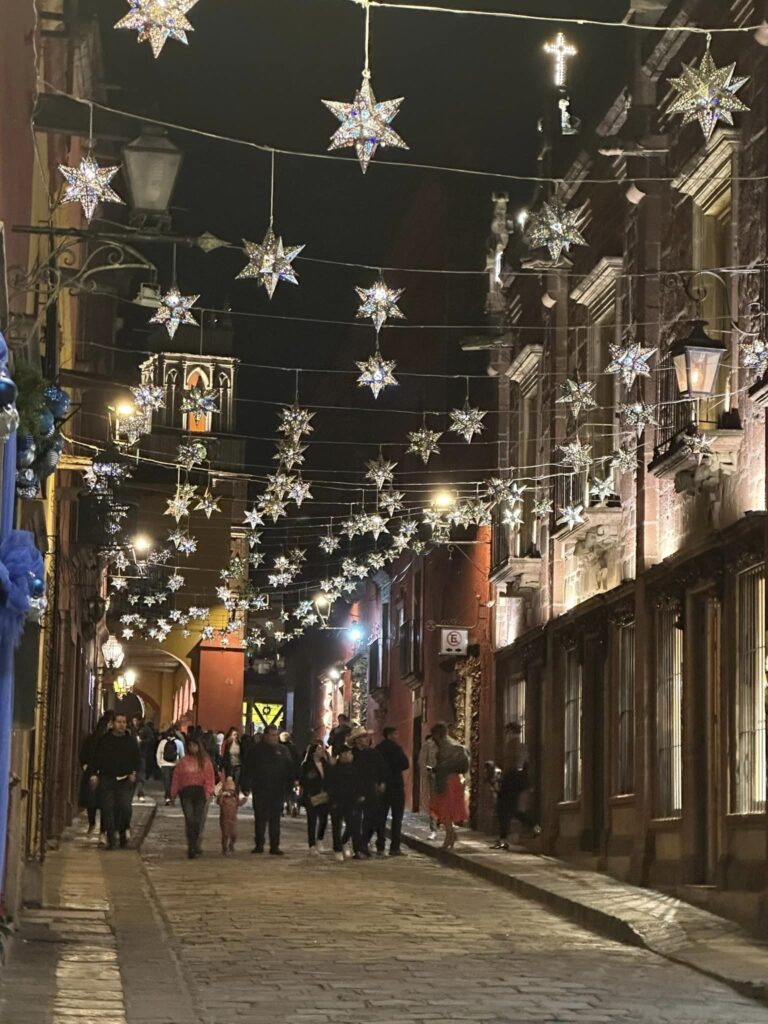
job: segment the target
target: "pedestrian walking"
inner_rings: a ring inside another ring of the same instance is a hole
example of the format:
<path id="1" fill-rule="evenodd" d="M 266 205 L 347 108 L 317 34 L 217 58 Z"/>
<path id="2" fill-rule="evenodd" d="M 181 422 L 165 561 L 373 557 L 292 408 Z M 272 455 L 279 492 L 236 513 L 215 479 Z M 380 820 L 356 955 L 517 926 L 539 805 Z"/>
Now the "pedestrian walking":
<path id="1" fill-rule="evenodd" d="M 95 748 L 92 760 L 90 782 L 93 789 L 98 789 L 105 829 L 108 849 L 115 849 L 118 835 L 120 847 L 125 849 L 132 816 L 132 799 L 139 767 L 140 755 L 136 738 L 127 732 L 127 719 L 125 713 L 117 713 L 114 718 L 113 727 L 102 736 Z"/>
<path id="2" fill-rule="evenodd" d="M 240 791 L 240 782 L 244 757 L 244 753 L 240 735 L 237 728 L 233 726 L 228 731 L 222 744 L 222 756 L 223 768 L 225 776 L 233 779 L 237 790 Z"/>
<path id="3" fill-rule="evenodd" d="M 410 761 L 398 741 L 398 729 L 393 726 L 386 726 L 383 731 L 383 739 L 375 749 L 382 756 L 387 768 L 387 777 L 384 791 L 379 800 L 379 818 L 377 830 L 377 852 L 382 855 L 385 851 L 387 818 L 391 813 L 391 826 L 389 856 L 402 856 L 401 841 L 402 825 L 405 807 L 405 788 L 402 773 L 410 768 Z"/>
<path id="4" fill-rule="evenodd" d="M 172 800 L 171 791 L 173 774 L 176 766 L 184 755 L 185 751 L 183 742 L 177 736 L 172 727 L 163 734 L 157 747 L 156 761 L 161 773 L 164 788 L 165 806 L 169 805 Z"/>
<path id="5" fill-rule="evenodd" d="M 254 815 L 255 844 L 252 853 L 263 854 L 266 835 L 268 830 L 271 855 L 282 856 L 283 852 L 280 848 L 281 816 L 286 785 L 295 778 L 295 767 L 288 751 L 280 742 L 276 726 L 270 725 L 265 728 L 260 741 L 250 746 L 243 768 L 241 783 L 242 791 L 246 796 L 251 792 Z"/>
<path id="6" fill-rule="evenodd" d="M 522 725 L 514 720 L 506 725 L 500 777 L 497 792 L 497 813 L 499 832 L 499 838 L 492 848 L 509 850 L 508 838 L 512 821 L 516 820 L 528 828 L 535 834 L 541 830 L 534 818 L 521 808 L 520 803 L 523 796 L 530 788 L 529 763 L 529 751 L 522 739 Z"/>
<path id="7" fill-rule="evenodd" d="M 207 804 L 214 791 L 214 781 L 213 766 L 204 749 L 198 736 L 187 738 L 186 753 L 174 768 L 171 786 L 171 800 L 179 796 L 185 820 L 188 859 L 193 859 L 202 854 L 202 832 Z"/>
<path id="8" fill-rule="evenodd" d="M 329 797 L 334 856 L 337 861 L 341 862 L 352 857 L 351 842 L 354 807 L 358 797 L 357 775 L 353 762 L 352 749 L 343 747 L 334 763 L 329 763 L 326 780 Z"/>
<path id="9" fill-rule="evenodd" d="M 97 746 L 102 737 L 112 728 L 114 717 L 114 712 L 108 711 L 102 715 L 93 731 L 84 739 L 79 752 L 79 760 L 81 767 L 81 776 L 78 794 L 78 805 L 87 812 L 88 827 L 87 834 L 91 835 L 94 831 L 96 822 L 96 816 L 100 803 L 98 786 L 94 788 L 91 784 L 91 774 Z"/>
<path id="10" fill-rule="evenodd" d="M 327 787 L 327 779 L 329 764 L 327 752 L 323 742 L 310 744 L 300 767 L 301 792 L 307 815 L 307 828 L 309 852 L 314 855 L 325 852 L 324 839 L 328 821 L 330 799 Z"/>
<path id="11" fill-rule="evenodd" d="M 455 823 L 466 820 L 468 815 L 464 785 L 461 776 L 469 770 L 469 756 L 463 745 L 449 735 L 447 725 L 439 722 L 433 729 L 433 737 L 437 746 L 437 759 L 435 771 L 435 791 L 431 806 L 432 816 L 443 822 L 446 834 L 442 848 L 447 849 L 453 848 L 456 841 Z"/>
<path id="12" fill-rule="evenodd" d="M 371 732 L 360 725 L 351 731 L 348 738 L 352 749 L 353 766 L 355 770 L 356 796 L 352 813 L 352 839 L 355 859 L 370 858 L 369 844 L 376 822 L 376 815 L 380 798 L 384 792 L 387 779 L 387 768 L 383 758 L 371 745 Z"/>
<path id="13" fill-rule="evenodd" d="M 138 734 L 140 752 L 142 767 L 142 783 L 151 780 L 156 776 L 158 769 L 156 757 L 158 738 L 152 721 L 147 721 L 140 728 Z M 143 784 L 138 794 L 141 799 L 144 795 Z"/>
<path id="14" fill-rule="evenodd" d="M 300 788 L 294 783 L 300 778 L 302 759 L 290 733 L 284 730 L 279 735 L 279 741 L 288 751 L 294 765 L 294 779 L 287 784 L 284 798 L 283 813 L 287 813 L 294 817 L 298 817 L 300 804 Z"/>
<path id="15" fill-rule="evenodd" d="M 348 739 L 352 731 L 352 727 L 348 716 L 342 713 L 338 715 L 336 726 L 330 731 L 328 743 L 331 753 L 334 757 L 338 757 L 340 752 L 348 743 Z"/>
<path id="16" fill-rule="evenodd" d="M 234 780 L 228 777 L 222 784 L 217 798 L 220 814 L 219 818 L 222 847 L 222 854 L 234 853 L 237 836 L 237 818 L 238 810 L 246 801 L 246 797 L 238 795 Z"/>
<path id="17" fill-rule="evenodd" d="M 426 779 L 428 791 L 429 821 L 429 833 L 428 838 L 433 841 L 437 838 L 438 820 L 432 816 L 431 807 L 435 792 L 435 771 L 437 764 L 437 745 L 431 731 L 424 740 L 421 747 L 418 760 L 421 773 Z"/>

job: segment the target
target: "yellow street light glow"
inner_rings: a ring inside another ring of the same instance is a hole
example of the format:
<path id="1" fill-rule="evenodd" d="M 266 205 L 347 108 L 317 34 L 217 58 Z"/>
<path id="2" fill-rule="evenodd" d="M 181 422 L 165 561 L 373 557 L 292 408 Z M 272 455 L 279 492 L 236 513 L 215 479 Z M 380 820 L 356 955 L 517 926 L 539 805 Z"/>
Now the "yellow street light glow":
<path id="1" fill-rule="evenodd" d="M 329 669 L 327 674 L 330 679 L 334 681 L 338 681 L 341 677 L 341 674 L 338 668 L 332 667 L 334 668 Z"/>
<path id="2" fill-rule="evenodd" d="M 455 495 L 451 492 L 446 490 L 442 490 L 434 493 L 432 500 L 434 506 L 438 508 L 445 509 L 451 508 L 455 503 Z"/>
<path id="3" fill-rule="evenodd" d="M 126 401 L 118 405 L 116 409 L 117 414 L 121 417 L 126 418 L 132 417 L 136 411 L 134 406 Z"/>
<path id="4" fill-rule="evenodd" d="M 133 547 L 136 553 L 145 553 L 152 547 L 152 540 L 145 534 L 138 534 L 133 539 Z"/>
<path id="5" fill-rule="evenodd" d="M 320 593 L 314 598 L 314 603 L 318 610 L 322 607 L 325 608 L 329 608 L 331 603 L 329 598 L 325 593 Z"/>
<path id="6" fill-rule="evenodd" d="M 134 670 L 130 669 L 124 672 L 124 677 L 125 681 L 129 687 L 133 687 L 137 679 L 137 674 Z"/>

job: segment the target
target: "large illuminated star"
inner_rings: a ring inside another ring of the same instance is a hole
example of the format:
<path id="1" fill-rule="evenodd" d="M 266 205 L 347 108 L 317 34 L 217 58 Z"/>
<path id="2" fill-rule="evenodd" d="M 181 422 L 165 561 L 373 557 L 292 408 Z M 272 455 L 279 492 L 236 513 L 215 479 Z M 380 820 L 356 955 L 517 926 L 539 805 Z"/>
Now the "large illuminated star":
<path id="1" fill-rule="evenodd" d="M 698 121 L 706 140 L 710 139 L 719 121 L 733 126 L 733 112 L 744 112 L 750 110 L 735 94 L 747 83 L 748 77 L 734 78 L 735 63 L 717 69 L 708 45 L 698 68 L 693 65 L 684 65 L 681 77 L 670 79 L 670 83 L 679 94 L 669 108 L 669 114 L 683 114 L 683 125 Z"/>
<path id="2" fill-rule="evenodd" d="M 552 261 L 557 263 L 563 251 L 569 252 L 571 245 L 587 245 L 577 226 L 581 211 L 569 211 L 560 200 L 554 199 L 550 202 L 544 202 L 540 211 L 531 216 L 527 233 L 528 243 L 532 249 L 547 247 Z"/>
<path id="3" fill-rule="evenodd" d="M 399 135 L 389 127 L 399 111 L 403 98 L 377 102 L 373 93 L 369 75 L 364 73 L 362 83 L 352 103 L 323 100 L 324 105 L 337 117 L 341 124 L 332 137 L 329 147 L 330 151 L 353 146 L 364 174 L 379 145 L 407 149 L 408 147 Z"/>
<path id="4" fill-rule="evenodd" d="M 620 377 L 627 388 L 631 388 L 638 376 L 650 376 L 651 371 L 647 364 L 648 359 L 656 352 L 656 348 L 644 348 L 635 340 L 626 345 L 609 344 L 611 361 L 606 368 L 606 372 L 615 374 Z"/>
<path id="5" fill-rule="evenodd" d="M 173 286 L 160 300 L 161 305 L 156 314 L 150 319 L 149 323 L 164 324 L 170 337 L 173 338 L 179 325 L 183 323 L 193 326 L 197 326 L 197 322 L 190 311 L 190 307 L 198 300 L 199 295 L 189 296 L 182 296 L 177 287 Z"/>
<path id="6" fill-rule="evenodd" d="M 282 238 L 275 235 L 271 225 L 267 230 L 261 245 L 244 240 L 245 251 L 249 262 L 237 276 L 239 278 L 255 278 L 263 285 L 270 299 L 272 298 L 279 282 L 286 281 L 297 286 L 299 282 L 291 262 L 298 256 L 305 246 L 301 245 L 285 247 Z"/>
<path id="7" fill-rule="evenodd" d="M 467 443 L 471 443 L 474 436 L 481 433 L 484 428 L 483 420 L 487 413 L 471 406 L 466 400 L 462 409 L 453 409 L 450 413 L 450 421 L 449 431 L 457 433 L 463 436 Z"/>
<path id="8" fill-rule="evenodd" d="M 591 382 L 583 382 L 579 380 L 568 379 L 560 385 L 561 397 L 556 400 L 556 404 L 566 404 L 570 409 L 575 420 L 584 411 L 589 411 L 597 408 L 597 403 L 591 394 L 596 385 Z"/>
<path id="9" fill-rule="evenodd" d="M 441 432 L 434 431 L 424 426 L 415 431 L 409 432 L 407 436 L 409 442 L 406 452 L 419 455 L 425 465 L 428 464 L 431 455 L 440 453 L 438 442 L 442 436 Z"/>
<path id="10" fill-rule="evenodd" d="M 110 182 L 119 170 L 119 166 L 100 168 L 94 158 L 89 153 L 82 157 L 78 167 L 69 167 L 60 163 L 59 170 L 67 182 L 67 187 L 61 203 L 80 202 L 87 221 L 90 221 L 100 201 L 124 204 L 120 196 L 110 187 Z"/>
<path id="11" fill-rule="evenodd" d="M 198 0 L 129 0 L 130 12 L 114 25 L 116 29 L 137 30 L 139 43 L 149 41 L 155 58 L 159 56 L 166 42 L 171 38 L 187 45 L 188 41 L 186 33 L 195 30 L 185 16 Z"/>
<path id="12" fill-rule="evenodd" d="M 384 360 L 378 351 L 365 362 L 357 362 L 356 364 L 361 373 L 357 380 L 358 387 L 369 387 L 373 394 L 376 399 L 384 388 L 391 385 L 397 386 L 398 382 L 392 373 L 396 365 L 395 361 Z"/>
<path id="13" fill-rule="evenodd" d="M 356 318 L 371 318 L 377 333 L 389 317 L 399 319 L 406 319 L 397 304 L 404 289 L 391 289 L 380 279 L 372 287 L 367 289 L 356 287 L 356 291 L 361 303 L 356 314 Z"/>

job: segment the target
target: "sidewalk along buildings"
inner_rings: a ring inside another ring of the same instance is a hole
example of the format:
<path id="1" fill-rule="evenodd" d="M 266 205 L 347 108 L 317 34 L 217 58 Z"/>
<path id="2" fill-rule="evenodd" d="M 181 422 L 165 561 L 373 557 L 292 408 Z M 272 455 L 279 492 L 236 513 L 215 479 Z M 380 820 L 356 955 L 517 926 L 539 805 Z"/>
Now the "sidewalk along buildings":
<path id="1" fill-rule="evenodd" d="M 492 354 L 508 429 L 500 431 L 501 467 L 525 488 L 522 517 L 496 514 L 491 554 L 496 721 L 523 721 L 534 767 L 536 809 L 543 826 L 542 849 L 639 883 L 672 890 L 732 914 L 757 915 L 766 891 L 765 595 L 766 509 L 766 202 L 762 178 L 768 158 L 764 38 L 724 34 L 711 42 L 711 57 L 718 68 L 737 62 L 728 91 L 750 108 L 708 123 L 695 106 L 687 124 L 679 115 L 681 63 L 699 70 L 708 59 L 704 36 L 640 32 L 627 54 L 627 76 L 603 93 L 606 103 L 572 112 L 561 88 L 542 124 L 541 176 L 562 181 L 558 190 L 543 185 L 522 215 L 498 195 L 493 252 L 505 248 L 500 235 L 516 225 L 489 300 L 500 330 Z M 754 4 L 735 1 L 640 4 L 632 17 L 653 24 L 745 25 L 756 13 Z"/>

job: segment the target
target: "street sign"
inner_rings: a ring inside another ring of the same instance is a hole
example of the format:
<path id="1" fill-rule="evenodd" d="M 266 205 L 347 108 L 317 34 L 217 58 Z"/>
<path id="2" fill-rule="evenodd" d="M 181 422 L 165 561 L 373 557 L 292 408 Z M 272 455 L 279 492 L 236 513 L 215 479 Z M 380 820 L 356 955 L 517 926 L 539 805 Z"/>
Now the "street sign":
<path id="1" fill-rule="evenodd" d="M 466 655 L 468 643 L 468 629 L 444 628 L 441 631 L 441 655 Z"/>

